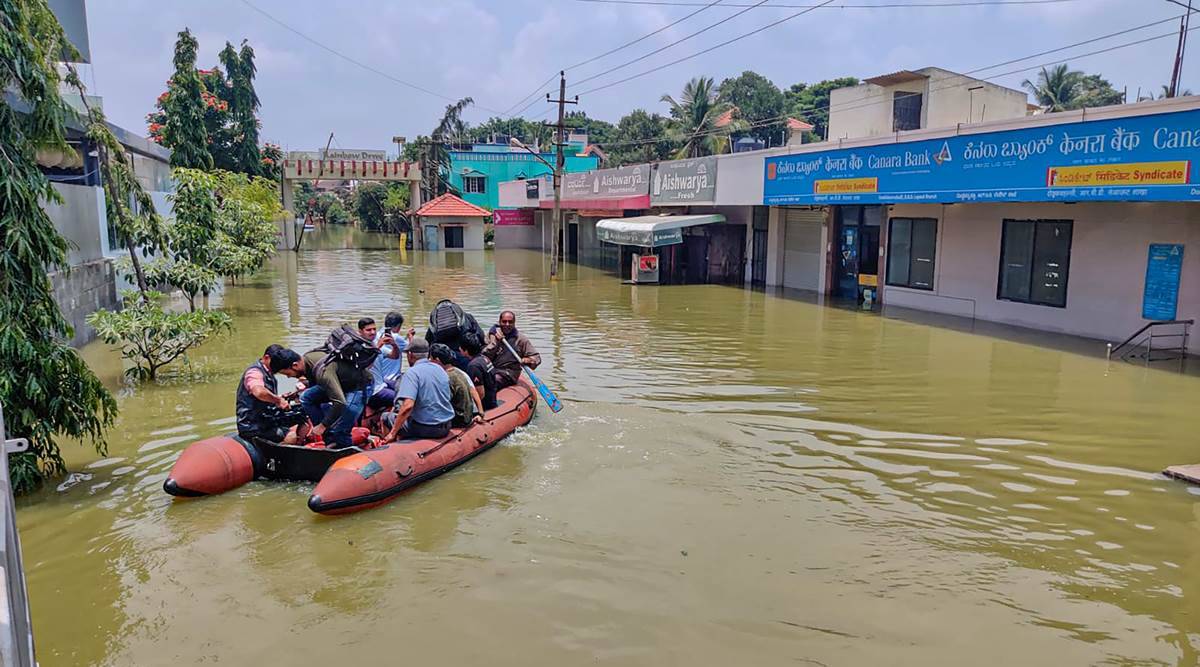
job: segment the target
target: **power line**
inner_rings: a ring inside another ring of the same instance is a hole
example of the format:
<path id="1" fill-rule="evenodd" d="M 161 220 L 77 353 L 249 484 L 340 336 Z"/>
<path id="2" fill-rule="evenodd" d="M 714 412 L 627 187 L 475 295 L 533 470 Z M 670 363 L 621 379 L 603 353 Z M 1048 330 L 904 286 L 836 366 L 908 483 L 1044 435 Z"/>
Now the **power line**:
<path id="1" fill-rule="evenodd" d="M 746 13 L 756 7 L 764 5 L 769 0 L 760 0 L 755 4 L 741 10 L 723 19 L 650 52 L 594 75 L 576 81 L 571 85 L 575 87 L 596 79 L 651 57 L 685 41 L 704 33 Z M 826 0 L 825 5 L 835 0 Z"/>
<path id="2" fill-rule="evenodd" d="M 892 8 L 934 8 L 949 7 L 1042 5 L 1075 2 L 1080 0 L 952 0 L 948 2 L 914 2 L 906 3 L 896 2 L 876 4 L 863 4 L 845 3 L 829 6 L 830 9 L 869 9 Z M 574 0 L 578 2 L 609 4 L 665 6 L 696 6 L 704 3 L 670 0 Z M 768 9 L 781 8 L 820 8 L 826 5 L 802 4 L 772 4 L 764 7 Z M 756 8 L 760 5 L 730 3 L 723 6 Z"/>
<path id="3" fill-rule="evenodd" d="M 580 94 L 585 95 L 633 80 L 667 68 L 723 47 L 751 36 L 830 4 L 836 0 L 826 0 L 821 3 L 807 8 L 720 43 L 653 69 L 649 70 L 606 84 L 591 89 Z"/>
<path id="4" fill-rule="evenodd" d="M 1071 55 L 1065 58 L 1004 72 L 976 80 L 987 81 L 1063 63 L 1075 59 L 1084 58 L 1167 38 L 1177 36 L 1177 32 L 1173 31 L 1150 37 L 1115 45 L 1085 53 Z M 1054 52 L 1065 50 L 1083 44 L 1101 40 L 1109 36 L 1105 36 L 1068 46 L 1013 60 L 972 70 L 969 72 L 979 72 Z M 666 134 L 646 139 L 626 142 L 611 142 L 601 145 L 606 149 L 618 147 L 643 145 L 658 142 L 668 138 Z M 793 114 L 789 113 L 779 116 L 760 120 L 749 124 L 745 129 L 753 129 L 773 125 L 784 120 Z M 851 110 L 890 102 L 890 100 L 876 100 L 868 102 L 838 106 L 839 111 Z M 832 105 L 828 103 L 821 106 L 800 110 L 828 117 L 832 110 Z M 965 86 L 972 82 L 966 82 L 930 89 L 930 93 Z M 1116 33 L 1111 33 L 1115 35 L 1163 23 L 1159 21 Z M 723 133 L 726 130 L 712 130 L 695 136 L 710 136 Z M 1200 28 L 1196 27 L 1189 28 L 1189 32 Z M 1168 20 L 1175 21 L 1177 17 Z"/>
<path id="5" fill-rule="evenodd" d="M 588 64 L 639 43 L 653 36 L 661 33 L 685 21 L 722 2 L 724 0 L 713 0 L 705 4 L 699 2 L 700 8 L 684 16 L 653 31 L 643 35 L 610 50 L 566 67 L 562 71 L 568 71 Z M 559 75 L 555 72 L 532 93 L 519 101 L 507 110 L 510 111 L 527 100 L 531 100 L 518 111 L 511 114 L 510 118 L 518 115 L 534 104 L 537 100 L 536 96 L 544 90 Z"/>
<path id="6" fill-rule="evenodd" d="M 313 38 L 278 19 L 269 13 L 253 4 L 248 0 L 241 0 L 242 3 L 267 19 L 327 52 L 361 68 L 383 77 L 393 82 L 421 92 L 452 102 L 457 102 L 458 99 L 437 92 L 413 83 L 403 80 L 351 57 Z M 480 105 L 475 105 L 480 108 L 493 113 L 502 113 L 496 110 Z"/>

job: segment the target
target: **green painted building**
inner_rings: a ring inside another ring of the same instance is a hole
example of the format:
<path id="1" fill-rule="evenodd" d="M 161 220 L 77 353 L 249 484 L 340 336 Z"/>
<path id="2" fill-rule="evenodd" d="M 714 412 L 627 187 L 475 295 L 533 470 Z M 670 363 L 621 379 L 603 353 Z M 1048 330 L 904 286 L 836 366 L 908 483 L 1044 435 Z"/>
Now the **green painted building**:
<path id="1" fill-rule="evenodd" d="M 450 184 L 462 193 L 462 198 L 472 204 L 491 210 L 498 206 L 498 189 L 501 182 L 534 178 L 552 173 L 552 169 L 526 150 L 501 144 L 474 144 L 471 150 L 450 150 Z M 569 154 L 565 156 L 564 172 L 568 173 L 589 171 L 599 168 L 599 158 L 594 155 L 582 156 Z M 544 152 L 539 155 L 548 163 L 553 164 L 555 159 L 554 153 Z"/>

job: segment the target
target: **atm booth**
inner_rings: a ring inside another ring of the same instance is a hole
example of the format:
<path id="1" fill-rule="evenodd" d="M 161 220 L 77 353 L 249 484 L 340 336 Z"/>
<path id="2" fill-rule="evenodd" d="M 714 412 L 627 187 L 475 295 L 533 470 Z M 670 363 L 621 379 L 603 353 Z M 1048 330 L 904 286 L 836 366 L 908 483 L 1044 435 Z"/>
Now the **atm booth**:
<path id="1" fill-rule="evenodd" d="M 712 259 L 727 256 L 730 249 L 741 250 L 745 231 L 745 225 L 725 225 L 725 216 L 721 214 L 696 214 L 692 215 L 652 215 L 624 218 L 609 218 L 600 220 L 595 227 L 599 241 L 620 246 L 620 275 L 622 280 L 635 284 L 672 284 L 724 282 L 735 272 L 740 279 L 742 268 L 741 257 L 726 262 L 723 258 L 714 268 Z M 737 266 L 726 271 L 725 263 Z M 722 252 L 714 252 L 718 245 Z"/>

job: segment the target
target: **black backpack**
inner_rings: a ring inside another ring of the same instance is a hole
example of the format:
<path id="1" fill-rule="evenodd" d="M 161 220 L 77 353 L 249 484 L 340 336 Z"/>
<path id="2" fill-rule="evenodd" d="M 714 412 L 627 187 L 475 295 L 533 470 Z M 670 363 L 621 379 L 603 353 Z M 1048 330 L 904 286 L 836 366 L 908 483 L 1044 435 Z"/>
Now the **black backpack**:
<path id="1" fill-rule="evenodd" d="M 443 299 L 437 303 L 430 315 L 429 322 L 429 338 L 431 343 L 457 344 L 461 335 L 471 330 L 468 316 L 459 305 L 448 299 Z M 457 349 L 455 344 L 452 348 Z"/>
<path id="2" fill-rule="evenodd" d="M 370 367 L 381 352 L 373 344 L 348 325 L 343 325 L 332 331 L 324 344 L 318 349 L 327 352 L 326 356 L 318 362 L 313 371 L 314 378 L 320 375 L 326 366 L 333 361 L 338 360 L 348 362 L 356 368 L 361 370 Z"/>

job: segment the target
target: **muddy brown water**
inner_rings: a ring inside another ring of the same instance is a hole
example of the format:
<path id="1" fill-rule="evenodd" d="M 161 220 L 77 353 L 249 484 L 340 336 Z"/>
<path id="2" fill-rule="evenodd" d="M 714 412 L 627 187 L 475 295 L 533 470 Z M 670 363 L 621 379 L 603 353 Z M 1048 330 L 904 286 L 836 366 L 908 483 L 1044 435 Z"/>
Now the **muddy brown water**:
<path id="1" fill-rule="evenodd" d="M 104 459 L 75 446 L 68 451 L 73 475 L 22 501 L 18 511 L 41 665 L 329 664 L 650 665 L 1196 664 L 1200 642 L 1200 499 L 1192 489 L 1154 474 L 1167 464 L 1200 461 L 1196 429 L 1200 378 L 1103 360 L 1088 343 L 974 332 L 812 304 L 803 299 L 721 286 L 632 287 L 598 271 L 568 265 L 555 284 L 538 253 L 401 254 L 390 239 L 333 229 L 311 236 L 300 256 L 283 256 L 220 300 L 235 315 L 237 331 L 193 354 L 191 376 L 120 391 L 121 414 Z M 419 323 L 441 297 L 452 297 L 488 323 L 509 306 L 544 355 L 540 374 L 567 404 L 559 416 L 540 409 L 532 425 L 483 456 L 379 509 L 333 520 L 307 510 L 308 484 L 254 483 L 217 498 L 173 502 L 159 487 L 187 443 L 230 430 L 237 374 L 272 341 L 311 347 L 332 325 L 397 308 Z M 120 360 L 99 344 L 84 354 L 116 387 Z"/>

